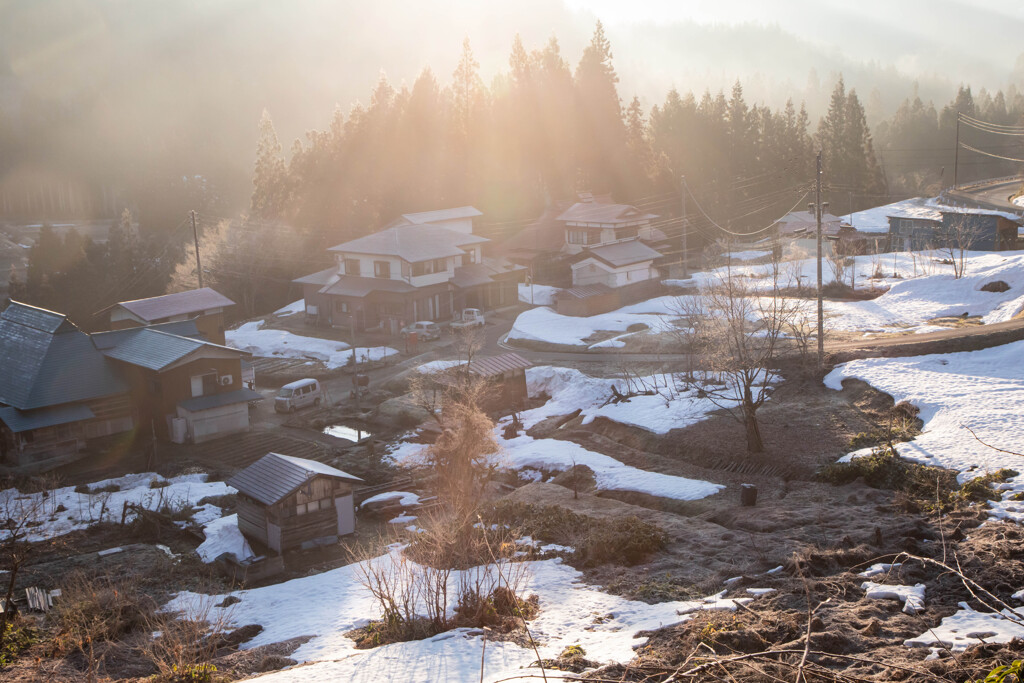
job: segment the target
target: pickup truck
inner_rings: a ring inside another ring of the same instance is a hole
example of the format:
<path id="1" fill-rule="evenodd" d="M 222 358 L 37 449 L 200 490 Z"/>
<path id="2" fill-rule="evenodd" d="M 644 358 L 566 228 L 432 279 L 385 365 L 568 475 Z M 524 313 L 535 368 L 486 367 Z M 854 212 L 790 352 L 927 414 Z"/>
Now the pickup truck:
<path id="1" fill-rule="evenodd" d="M 485 324 L 485 319 L 483 314 L 479 309 L 473 308 L 467 308 L 463 310 L 459 319 L 451 323 L 450 328 L 453 333 L 476 328 L 483 328 Z"/>

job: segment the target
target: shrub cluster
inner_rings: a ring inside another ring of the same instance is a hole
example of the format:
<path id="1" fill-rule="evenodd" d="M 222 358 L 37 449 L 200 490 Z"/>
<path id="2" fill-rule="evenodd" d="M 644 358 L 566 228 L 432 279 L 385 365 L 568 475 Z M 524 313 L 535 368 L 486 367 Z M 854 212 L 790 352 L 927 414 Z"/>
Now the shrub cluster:
<path id="1" fill-rule="evenodd" d="M 588 567 L 608 563 L 635 565 L 645 560 L 650 554 L 664 549 L 667 544 L 667 536 L 660 527 L 633 516 L 612 521 L 599 520 L 579 514 L 558 506 L 538 505 L 516 502 L 500 501 L 482 512 L 485 522 L 503 525 L 517 525 L 534 539 L 574 547 L 574 552 L 571 561 L 575 564 Z"/>

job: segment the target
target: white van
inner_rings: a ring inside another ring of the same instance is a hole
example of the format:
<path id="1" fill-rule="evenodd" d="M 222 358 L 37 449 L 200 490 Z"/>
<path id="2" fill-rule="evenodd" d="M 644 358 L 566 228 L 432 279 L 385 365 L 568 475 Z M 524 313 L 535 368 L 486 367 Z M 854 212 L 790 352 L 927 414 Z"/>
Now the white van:
<path id="1" fill-rule="evenodd" d="M 295 381 L 281 387 L 275 398 L 275 411 L 283 413 L 289 413 L 301 408 L 311 405 L 320 406 L 322 393 L 319 382 L 315 379 L 308 378 Z"/>

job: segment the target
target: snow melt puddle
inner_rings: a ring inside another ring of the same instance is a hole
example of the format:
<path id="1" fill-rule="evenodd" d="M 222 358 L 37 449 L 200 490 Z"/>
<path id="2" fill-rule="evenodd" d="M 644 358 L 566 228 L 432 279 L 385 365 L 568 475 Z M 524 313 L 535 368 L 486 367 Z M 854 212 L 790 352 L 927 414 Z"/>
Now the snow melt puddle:
<path id="1" fill-rule="evenodd" d="M 316 662 L 306 666 L 260 676 L 259 681 L 398 681 L 479 680 L 482 653 L 486 680 L 493 681 L 520 673 L 535 657 L 533 651 L 508 642 L 489 641 L 484 649 L 478 630 L 456 629 L 425 640 L 391 644 L 368 650 L 358 650 L 344 632 L 363 626 L 380 613 L 375 603 L 360 583 L 357 565 L 351 565 L 275 585 L 232 593 L 241 600 L 226 610 L 215 607 L 211 619 L 222 615 L 235 626 L 258 623 L 265 629 L 241 647 L 251 648 L 301 636 L 314 636 L 291 656 L 301 662 Z M 582 573 L 556 559 L 527 562 L 526 594 L 538 594 L 541 614 L 528 625 L 543 657 L 556 657 L 567 645 L 578 644 L 586 650 L 588 658 L 606 662 L 627 662 L 635 656 L 634 649 L 646 642 L 646 637 L 636 637 L 635 633 L 684 622 L 699 610 L 732 610 L 754 598 L 726 599 L 723 592 L 701 600 L 668 602 L 652 605 L 601 592 L 599 588 L 581 582 Z M 212 599 L 183 591 L 165 608 L 178 610 L 198 598 L 218 603 L 224 595 Z M 454 572 L 452 587 L 458 584 L 461 572 Z M 456 590 L 449 591 L 454 603 Z"/>

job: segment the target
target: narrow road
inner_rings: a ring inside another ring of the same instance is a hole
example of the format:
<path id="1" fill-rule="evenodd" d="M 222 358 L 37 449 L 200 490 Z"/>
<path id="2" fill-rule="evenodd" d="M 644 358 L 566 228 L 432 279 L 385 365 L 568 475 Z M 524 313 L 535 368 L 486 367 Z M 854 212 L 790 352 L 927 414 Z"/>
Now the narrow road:
<path id="1" fill-rule="evenodd" d="M 1024 208 L 1014 205 L 1009 198 L 1020 189 L 1022 182 L 1021 177 L 1011 179 L 998 179 L 989 184 L 981 184 L 948 191 L 948 195 L 951 199 L 966 202 L 973 202 L 985 208 L 1002 211 L 1010 211 L 1020 214 Z"/>

